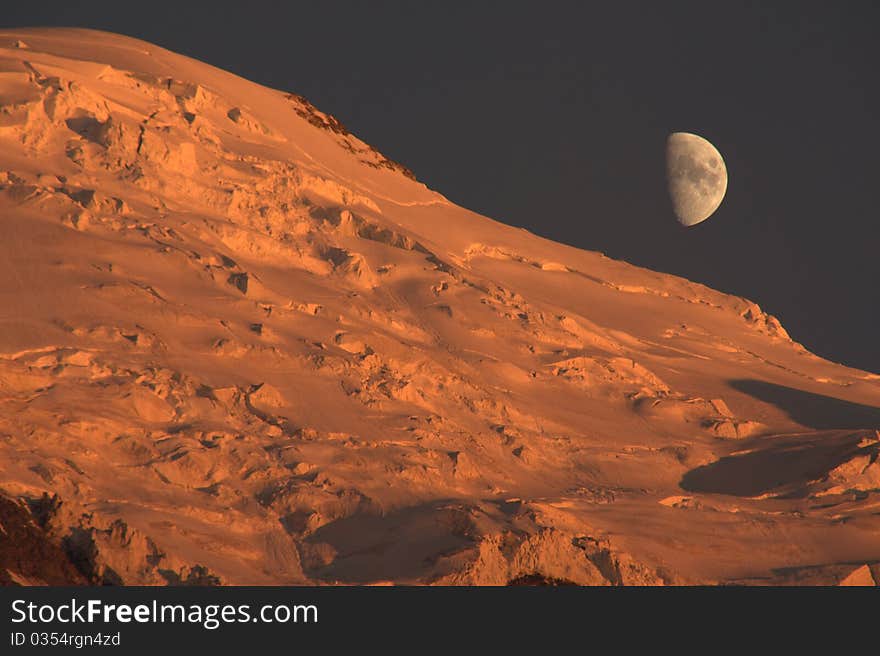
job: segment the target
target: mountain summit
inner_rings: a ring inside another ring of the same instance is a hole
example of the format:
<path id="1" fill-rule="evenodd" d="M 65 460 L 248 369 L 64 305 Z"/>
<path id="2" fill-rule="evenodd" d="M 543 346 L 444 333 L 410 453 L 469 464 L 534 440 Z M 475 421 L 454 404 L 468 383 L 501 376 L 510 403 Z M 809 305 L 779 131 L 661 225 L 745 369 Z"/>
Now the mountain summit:
<path id="1" fill-rule="evenodd" d="M 879 579 L 880 377 L 825 361 L 791 341 L 779 322 L 745 299 L 537 237 L 457 207 L 298 95 L 272 90 L 136 39 L 87 30 L 33 29 L 0 32 L 0 460 L 4 515 L 16 519 L 32 553 L 63 553 L 92 582 L 135 584 L 510 583 L 647 584 L 846 581 L 854 571 Z M 43 578 L 8 543 L 0 552 L 5 581 L 57 581 L 64 567 Z"/>

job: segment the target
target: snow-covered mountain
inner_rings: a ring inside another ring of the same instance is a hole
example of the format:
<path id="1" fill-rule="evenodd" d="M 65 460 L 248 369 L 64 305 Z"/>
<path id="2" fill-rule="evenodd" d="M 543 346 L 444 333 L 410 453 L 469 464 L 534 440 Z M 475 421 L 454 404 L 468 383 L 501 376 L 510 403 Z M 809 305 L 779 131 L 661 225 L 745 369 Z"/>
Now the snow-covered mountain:
<path id="1" fill-rule="evenodd" d="M 446 583 L 571 582 L 589 584 L 759 582 L 827 583 L 880 580 L 880 377 L 822 360 L 790 340 L 778 321 L 745 299 L 540 238 L 457 207 L 296 94 L 272 90 L 136 39 L 87 30 L 32 29 L 0 32 L 0 480 L 6 517 L 18 517 L 18 534 L 59 549 L 92 581 L 119 583 Z M 16 569 L 13 540 L 0 550 L 5 580 L 41 581 L 40 568 Z"/>

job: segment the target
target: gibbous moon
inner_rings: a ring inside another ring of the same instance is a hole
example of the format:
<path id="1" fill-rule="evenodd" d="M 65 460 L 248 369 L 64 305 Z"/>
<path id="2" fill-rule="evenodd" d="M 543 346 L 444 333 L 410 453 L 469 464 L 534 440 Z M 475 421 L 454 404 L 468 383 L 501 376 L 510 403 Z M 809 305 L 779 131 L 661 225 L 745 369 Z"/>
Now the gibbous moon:
<path id="1" fill-rule="evenodd" d="M 687 227 L 701 222 L 713 214 L 723 200 L 727 186 L 727 171 L 723 160 L 719 152 L 710 142 L 695 134 L 681 132 L 671 133 L 667 140 L 666 159 L 668 188 L 674 212 L 680 223 Z"/>

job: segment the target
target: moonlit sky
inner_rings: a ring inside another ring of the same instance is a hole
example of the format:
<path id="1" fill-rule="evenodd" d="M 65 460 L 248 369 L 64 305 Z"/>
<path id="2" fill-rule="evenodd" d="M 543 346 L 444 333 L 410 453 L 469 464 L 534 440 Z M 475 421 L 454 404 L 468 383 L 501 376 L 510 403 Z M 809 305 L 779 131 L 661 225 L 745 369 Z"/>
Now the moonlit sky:
<path id="1" fill-rule="evenodd" d="M 880 218 L 876 207 L 880 183 L 880 91 L 877 84 L 879 4 L 871 2 L 605 2 L 589 6 L 582 2 L 300 2 L 128 3 L 19 2 L 2 8 L 0 26 L 54 25 L 93 27 L 142 38 L 276 88 L 297 92 L 342 121 L 355 134 L 413 170 L 420 179 L 458 204 L 550 238 L 687 278 L 752 299 L 779 318 L 796 340 L 828 359 L 880 373 Z M 712 218 L 687 230 L 676 222 L 665 194 L 664 139 L 672 131 L 694 132 L 710 140 L 724 156 L 730 177 L 726 199 Z"/>

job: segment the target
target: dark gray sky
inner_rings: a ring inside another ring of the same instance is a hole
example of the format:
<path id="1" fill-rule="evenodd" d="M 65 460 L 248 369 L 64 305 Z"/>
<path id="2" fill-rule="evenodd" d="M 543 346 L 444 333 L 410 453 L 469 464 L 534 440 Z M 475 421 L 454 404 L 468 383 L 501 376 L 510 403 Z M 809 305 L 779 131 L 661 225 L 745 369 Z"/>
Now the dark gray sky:
<path id="1" fill-rule="evenodd" d="M 880 223 L 875 203 L 880 184 L 880 92 L 877 85 L 879 6 L 873 2 L 493 2 L 298 2 L 130 3 L 20 3 L 2 8 L 2 26 L 61 25 L 91 27 L 135 36 L 210 63 L 266 85 L 300 93 L 389 156 L 411 167 L 421 180 L 459 204 L 541 235 L 749 297 L 780 318 L 794 338 L 822 356 L 880 373 Z M 663 177 L 665 138 L 670 131 L 692 131 L 712 140 L 726 159 L 730 180 L 726 199 L 712 219 L 686 230 L 671 215 Z"/>

